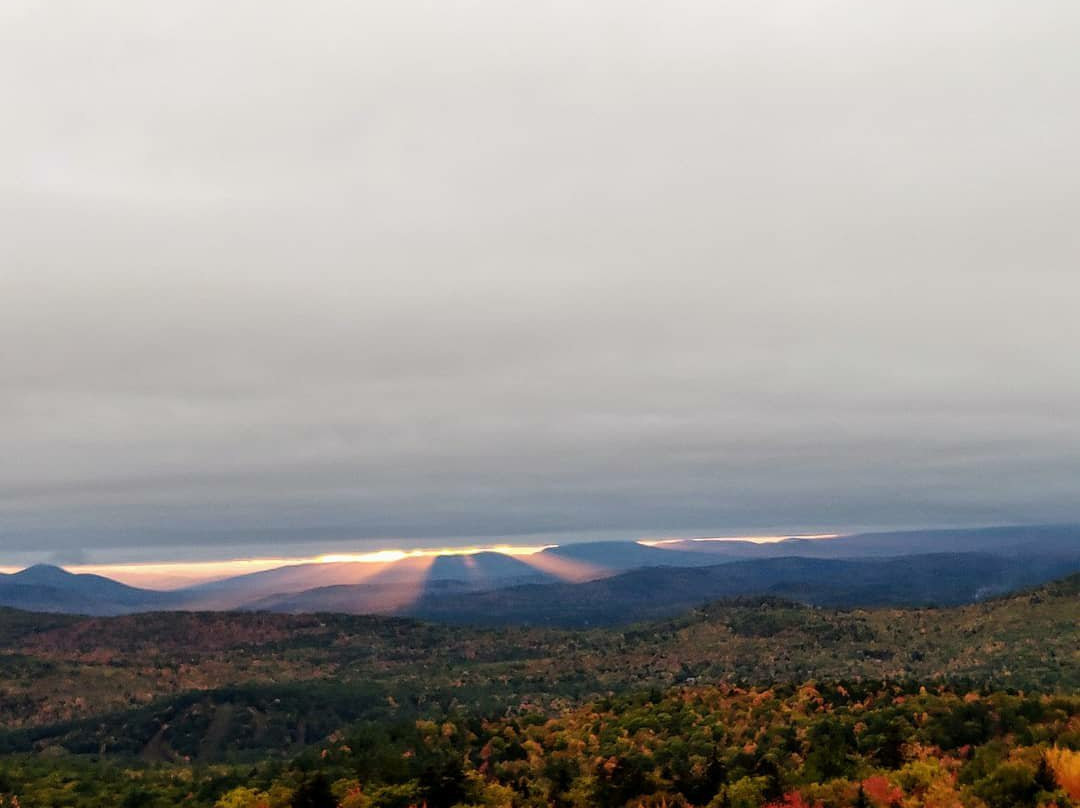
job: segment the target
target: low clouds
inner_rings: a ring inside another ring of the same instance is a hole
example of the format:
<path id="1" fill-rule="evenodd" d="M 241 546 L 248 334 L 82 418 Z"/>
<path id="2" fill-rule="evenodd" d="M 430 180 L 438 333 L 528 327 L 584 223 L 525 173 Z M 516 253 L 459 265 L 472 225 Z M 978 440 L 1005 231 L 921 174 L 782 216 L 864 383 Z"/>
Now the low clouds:
<path id="1" fill-rule="evenodd" d="M 18 3 L 5 7 L 0 59 L 7 108 L 0 143 L 0 453 L 0 548 L 7 552 L 215 555 L 225 545 L 254 553 L 335 541 L 542 534 L 733 532 L 1080 519 L 1070 485 L 1080 471 L 1077 238 L 1080 69 L 1074 56 L 1080 13 L 1072 3 L 741 3 L 440 5 L 435 3 L 187 5 L 170 10 L 120 2 L 85 9 Z"/>

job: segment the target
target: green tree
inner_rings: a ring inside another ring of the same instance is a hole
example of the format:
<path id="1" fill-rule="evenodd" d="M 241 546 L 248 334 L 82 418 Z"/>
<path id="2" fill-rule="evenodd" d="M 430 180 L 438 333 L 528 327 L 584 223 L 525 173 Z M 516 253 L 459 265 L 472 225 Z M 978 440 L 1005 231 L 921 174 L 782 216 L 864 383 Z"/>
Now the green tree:
<path id="1" fill-rule="evenodd" d="M 972 790 L 992 808 L 1018 808 L 1022 806 L 1033 806 L 1040 789 L 1033 770 L 1020 764 L 1006 763 L 996 768 L 990 775 L 976 782 Z"/>
<path id="2" fill-rule="evenodd" d="M 297 789 L 292 799 L 291 808 L 337 808 L 337 801 L 333 795 L 329 781 L 323 774 L 319 773 L 304 780 Z"/>
<path id="3" fill-rule="evenodd" d="M 821 782 L 848 775 L 852 769 L 850 756 L 854 746 L 854 736 L 852 730 L 842 722 L 834 718 L 826 718 L 817 722 L 811 729 L 808 735 L 809 749 L 806 758 L 804 771 L 806 778 L 812 782 Z"/>

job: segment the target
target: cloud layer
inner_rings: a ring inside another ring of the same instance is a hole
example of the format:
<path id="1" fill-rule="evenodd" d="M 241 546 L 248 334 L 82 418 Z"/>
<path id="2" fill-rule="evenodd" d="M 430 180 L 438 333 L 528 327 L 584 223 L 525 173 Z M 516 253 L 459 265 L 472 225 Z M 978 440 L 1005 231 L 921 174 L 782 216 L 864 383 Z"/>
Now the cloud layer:
<path id="1" fill-rule="evenodd" d="M 227 546 L 258 552 L 299 544 L 396 538 L 733 532 L 1080 519 L 1074 488 L 1080 472 L 1080 322 L 1079 63 L 1080 7 L 1070 2 L 750 2 L 444 3 L 378 0 L 368 3 L 5 4 L 0 25 L 0 81 L 6 101 L 0 149 L 0 548 L 6 553 L 86 551 L 211 557 Z"/>

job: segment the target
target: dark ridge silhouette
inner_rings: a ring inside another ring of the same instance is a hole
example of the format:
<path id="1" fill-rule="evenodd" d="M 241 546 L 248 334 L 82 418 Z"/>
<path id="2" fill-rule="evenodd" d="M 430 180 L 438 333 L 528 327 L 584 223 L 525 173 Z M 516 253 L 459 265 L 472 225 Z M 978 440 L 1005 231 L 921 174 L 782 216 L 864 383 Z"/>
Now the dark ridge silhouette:
<path id="1" fill-rule="evenodd" d="M 0 605 L 35 611 L 104 615 L 163 609 L 218 610 L 343 611 L 353 613 L 415 614 L 459 622 L 490 622 L 586 625 L 641 619 L 730 594 L 784 594 L 807 602 L 841 606 L 969 602 L 1080 569 L 1080 525 L 1060 525 L 870 533 L 826 539 L 790 539 L 763 545 L 745 541 L 678 541 L 649 546 L 630 541 L 584 542 L 551 548 L 529 558 L 493 552 L 457 555 L 411 557 L 387 563 L 340 562 L 290 565 L 164 593 L 128 586 L 98 575 L 75 575 L 52 565 L 37 565 L 0 578 Z"/>
<path id="2" fill-rule="evenodd" d="M 33 611 L 54 612 L 94 615 L 111 615 L 175 606 L 182 600 L 173 594 L 128 586 L 103 576 L 87 574 L 72 574 L 56 566 L 39 564 L 12 574 L 0 576 L 0 605 Z"/>
<path id="3" fill-rule="evenodd" d="M 719 598 L 747 595 L 771 595 L 818 606 L 847 607 L 956 605 L 978 601 L 1075 572 L 1077 561 L 1050 557 L 1031 560 L 1020 566 L 1010 559 L 987 554 L 944 553 L 888 559 L 837 560 L 791 557 L 733 562 L 711 567 L 691 568 L 668 567 L 640 569 L 599 580 L 575 584 L 524 585 L 447 598 L 429 594 L 401 613 L 426 619 L 480 625 L 549 625 L 566 627 L 622 624 L 673 614 Z"/>

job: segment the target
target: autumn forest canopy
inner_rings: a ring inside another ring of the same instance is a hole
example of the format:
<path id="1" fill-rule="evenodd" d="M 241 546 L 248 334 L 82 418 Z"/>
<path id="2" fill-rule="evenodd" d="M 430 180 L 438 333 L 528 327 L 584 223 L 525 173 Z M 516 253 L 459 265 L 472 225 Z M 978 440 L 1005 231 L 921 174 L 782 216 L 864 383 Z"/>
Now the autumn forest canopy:
<path id="1" fill-rule="evenodd" d="M 2 805 L 239 808 L 380 808 L 490 806 L 761 808 L 765 806 L 992 808 L 1067 806 L 1080 798 L 1080 579 L 1076 575 L 1041 587 L 961 607 L 828 610 L 765 596 L 718 601 L 682 615 L 616 629 L 467 628 L 388 617 L 251 613 L 154 613 L 108 618 L 0 612 L 0 790 Z"/>

